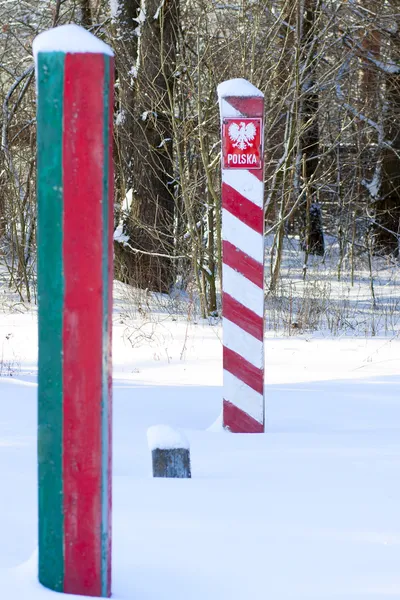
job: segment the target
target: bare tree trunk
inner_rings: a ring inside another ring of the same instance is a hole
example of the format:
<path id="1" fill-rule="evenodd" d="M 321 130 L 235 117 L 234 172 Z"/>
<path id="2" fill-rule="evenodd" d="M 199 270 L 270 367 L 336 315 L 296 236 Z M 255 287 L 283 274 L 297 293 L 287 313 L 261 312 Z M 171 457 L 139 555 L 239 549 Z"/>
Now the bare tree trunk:
<path id="1" fill-rule="evenodd" d="M 208 304 L 208 314 L 215 314 L 217 310 L 216 274 L 215 248 L 214 227 L 214 211 L 213 200 L 210 193 L 209 195 L 209 205 L 207 217 L 208 221 L 208 238 L 207 242 L 208 262 L 209 273 L 208 274 L 209 293 Z"/>
<path id="2" fill-rule="evenodd" d="M 114 142 L 115 186 L 116 195 L 115 210 L 115 223 L 125 222 L 126 216 L 121 214 L 122 208 L 129 192 L 133 187 L 133 172 L 134 136 L 135 121 L 134 112 L 135 101 L 134 94 L 137 71 L 138 41 L 139 25 L 137 19 L 140 12 L 140 0 L 120 0 L 113 7 L 112 19 L 113 43 L 115 51 L 117 92 L 116 121 Z M 130 270 L 130 251 L 117 240 L 114 244 L 114 269 L 116 278 L 127 283 L 131 283 Z"/>
<path id="3" fill-rule="evenodd" d="M 176 60 L 176 47 L 179 11 L 178 0 L 170 0 L 160 4 L 159 0 L 147 0 L 143 4 L 139 15 L 140 31 L 134 101 L 134 126 L 132 132 L 133 199 L 125 229 L 126 233 L 129 237 L 129 258 L 125 257 L 129 280 L 140 288 L 155 291 L 168 292 L 174 280 L 173 266 L 171 258 L 173 251 L 174 185 L 173 144 L 173 76 Z"/>
<path id="4" fill-rule="evenodd" d="M 127 193 L 133 187 L 133 169 L 132 158 L 134 150 L 134 130 L 135 126 L 134 111 L 135 102 L 134 97 L 137 72 L 138 46 L 138 39 L 139 28 L 138 17 L 140 13 L 140 0 L 119 0 L 116 11 L 113 15 L 113 30 L 114 35 L 113 44 L 116 55 L 116 68 L 118 87 L 118 101 L 116 125 L 116 163 L 117 189 L 119 193 L 119 200 L 124 199 Z"/>
<path id="5" fill-rule="evenodd" d="M 385 125 L 385 138 L 390 141 L 390 147 L 386 147 L 383 153 L 382 194 L 382 200 L 376 203 L 376 218 L 378 225 L 376 236 L 376 247 L 386 254 L 391 254 L 398 257 L 399 253 L 400 213 L 400 77 L 398 73 L 389 74 L 386 77 L 386 101 L 388 109 Z M 400 41 L 396 32 L 391 39 L 392 62 L 399 64 L 400 56 Z"/>
<path id="6" fill-rule="evenodd" d="M 6 180 L 4 168 L 4 162 L 2 153 L 0 151 L 0 241 L 5 236 L 7 228 L 6 209 Z M 0 254 L 1 252 L 1 246 L 0 248 Z"/>
<path id="7" fill-rule="evenodd" d="M 81 25 L 86 28 L 89 28 L 92 24 L 92 14 L 90 0 L 80 0 L 81 18 Z"/>
<path id="8" fill-rule="evenodd" d="M 310 199 L 306 206 L 305 225 L 305 233 L 303 237 L 306 254 L 324 255 L 324 241 L 321 210 L 318 200 L 314 180 L 319 163 L 319 123 L 318 119 L 319 101 L 319 96 L 316 71 L 317 63 L 316 57 L 317 53 L 318 33 L 321 5 L 321 0 L 300 0 L 300 7 L 304 12 L 299 16 L 300 42 L 300 68 L 301 74 L 300 78 L 301 94 L 300 105 L 301 133 L 299 141 L 299 146 L 304 164 L 304 172 L 303 185 L 308 186 L 307 195 Z"/>
<path id="9" fill-rule="evenodd" d="M 359 173 L 359 196 L 363 204 L 367 206 L 367 213 L 373 216 L 376 222 L 368 225 L 367 241 L 368 253 L 373 248 L 378 252 L 391 253 L 390 247 L 393 241 L 386 229 L 388 225 L 386 211 L 387 206 L 385 200 L 382 196 L 382 180 L 380 163 L 385 152 L 380 146 L 379 133 L 374 129 L 363 119 L 359 119 L 357 124 L 359 133 L 359 154 L 360 158 Z M 376 23 L 366 23 L 366 28 L 361 30 L 361 69 L 359 79 L 359 98 L 361 106 L 361 113 L 381 127 L 383 138 L 384 130 L 381 101 L 379 97 L 382 89 L 383 79 L 373 61 L 379 62 L 381 58 L 382 35 Z M 371 16 L 377 8 L 376 0 L 364 0 L 363 6 L 370 11 Z M 368 148 L 372 148 L 368 152 L 368 161 L 362 160 L 362 148 Z M 361 190 L 361 183 L 366 181 L 370 182 L 366 190 Z M 373 157 L 373 146 L 378 147 L 373 161 L 369 157 Z"/>

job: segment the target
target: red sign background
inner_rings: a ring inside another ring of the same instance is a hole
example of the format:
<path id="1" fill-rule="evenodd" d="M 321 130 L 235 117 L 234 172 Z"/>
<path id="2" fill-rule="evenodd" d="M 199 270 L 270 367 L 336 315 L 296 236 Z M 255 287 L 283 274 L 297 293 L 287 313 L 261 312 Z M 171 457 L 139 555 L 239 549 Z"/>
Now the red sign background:
<path id="1" fill-rule="evenodd" d="M 239 118 L 226 118 L 223 120 L 222 135 L 222 145 L 223 169 L 262 169 L 262 118 Z"/>

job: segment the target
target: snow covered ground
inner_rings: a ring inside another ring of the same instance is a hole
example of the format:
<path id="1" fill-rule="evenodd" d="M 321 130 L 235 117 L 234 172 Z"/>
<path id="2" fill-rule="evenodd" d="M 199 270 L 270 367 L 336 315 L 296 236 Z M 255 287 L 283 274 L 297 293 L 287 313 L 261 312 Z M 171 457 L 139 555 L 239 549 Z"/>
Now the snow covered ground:
<path id="1" fill-rule="evenodd" d="M 221 407 L 221 330 L 219 325 L 166 318 L 126 322 L 117 306 L 114 321 L 114 422 L 113 597 L 122 600 L 300 600 L 382 600 L 400 597 L 400 399 L 400 342 L 398 337 L 326 337 L 304 333 L 291 337 L 277 337 L 272 330 L 266 334 L 267 433 L 263 435 L 235 435 L 221 432 L 215 424 Z M 36 491 L 36 364 L 37 350 L 36 313 L 31 311 L 0 314 L 0 600 L 44 600 L 59 597 L 36 583 L 37 510 Z M 151 478 L 151 457 L 146 438 L 147 427 L 163 423 L 181 429 L 191 442 L 192 480 L 164 480 Z"/>

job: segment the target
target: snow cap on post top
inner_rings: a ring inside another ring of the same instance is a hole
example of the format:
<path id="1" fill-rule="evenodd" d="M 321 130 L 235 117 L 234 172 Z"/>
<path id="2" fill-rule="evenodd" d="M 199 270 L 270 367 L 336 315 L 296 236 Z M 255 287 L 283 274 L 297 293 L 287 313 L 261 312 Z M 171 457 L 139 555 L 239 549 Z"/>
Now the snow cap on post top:
<path id="1" fill-rule="evenodd" d="M 236 78 L 220 83 L 217 87 L 217 91 L 219 99 L 230 96 L 249 97 L 264 97 L 264 94 L 256 87 L 248 81 L 242 78 Z"/>
<path id="2" fill-rule="evenodd" d="M 225 99 L 233 97 L 240 98 L 264 98 L 264 94 L 250 82 L 242 78 L 236 78 L 220 83 L 217 87 L 217 92 L 219 101 L 221 120 L 225 117 L 237 117 L 242 116 L 241 112 L 228 103 L 224 102 Z"/>
<path id="3" fill-rule="evenodd" d="M 37 55 L 41 52 L 60 52 L 74 54 L 80 53 L 103 54 L 114 56 L 113 49 L 82 27 L 75 24 L 67 24 L 46 31 L 38 35 L 33 42 L 33 53 L 36 65 L 37 63 Z"/>
<path id="4" fill-rule="evenodd" d="M 149 428 L 147 432 L 147 437 L 149 449 L 152 451 L 156 449 L 160 449 L 167 450 L 179 448 L 184 449 L 190 449 L 190 445 L 188 440 L 182 431 L 178 431 L 167 425 L 156 425 Z"/>

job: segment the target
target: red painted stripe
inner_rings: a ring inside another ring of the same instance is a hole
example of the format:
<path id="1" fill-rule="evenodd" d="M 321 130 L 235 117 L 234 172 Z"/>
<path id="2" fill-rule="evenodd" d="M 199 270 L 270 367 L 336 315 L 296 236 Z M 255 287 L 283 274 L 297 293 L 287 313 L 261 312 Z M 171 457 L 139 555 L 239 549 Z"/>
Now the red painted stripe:
<path id="1" fill-rule="evenodd" d="M 108 471 L 109 469 L 108 492 L 109 536 L 108 540 L 109 546 L 109 557 L 107 579 L 108 595 L 111 596 L 111 577 L 112 555 L 112 449 L 112 321 L 113 299 L 113 242 L 114 220 L 114 173 L 113 150 L 113 126 L 114 104 L 114 71 L 115 73 L 114 57 L 110 58 L 109 89 L 110 94 L 109 101 L 109 146 L 108 150 L 109 164 L 109 169 L 108 173 L 109 181 L 109 216 L 108 220 L 109 230 L 109 256 L 108 267 L 109 271 L 108 280 L 110 284 L 108 291 L 109 296 L 108 300 L 109 318 L 108 322 L 109 328 L 109 363 L 108 367 L 109 405 L 108 409 L 109 413 L 109 429 L 108 433 L 109 447 L 109 452 L 108 456 L 109 460 Z"/>
<path id="2" fill-rule="evenodd" d="M 242 329 L 260 341 L 263 341 L 264 333 L 264 322 L 263 318 L 259 316 L 236 300 L 231 296 L 225 292 L 223 292 L 223 313 L 222 311 L 223 316 L 237 325 Z"/>
<path id="3" fill-rule="evenodd" d="M 227 97 L 224 97 L 224 101 L 228 102 L 232 106 L 241 113 L 244 117 L 259 117 L 263 118 L 264 112 L 264 98 L 259 96 L 257 97 L 248 97 L 231 96 Z"/>
<path id="4" fill-rule="evenodd" d="M 101 596 L 101 477 L 102 473 L 101 446 L 102 346 L 102 228 L 103 162 L 103 106 L 104 56 L 94 54 L 67 54 L 65 64 L 64 104 L 63 175 L 64 203 L 64 241 L 63 246 L 65 293 L 63 338 L 64 346 L 64 441 L 63 474 L 64 482 L 65 554 L 64 593 Z"/>
<path id="5" fill-rule="evenodd" d="M 264 370 L 256 367 L 234 351 L 224 346 L 223 349 L 223 368 L 231 373 L 258 393 L 263 394 L 264 386 Z"/>
<path id="6" fill-rule="evenodd" d="M 262 158 L 262 164 L 261 169 L 248 171 L 256 177 L 261 181 L 263 181 L 264 177 L 264 161 Z"/>
<path id="7" fill-rule="evenodd" d="M 263 289 L 263 277 L 264 269 L 263 264 L 250 257 L 228 241 L 224 240 L 223 243 L 223 262 L 230 267 L 241 274 L 259 287 Z"/>
<path id="8" fill-rule="evenodd" d="M 264 433 L 264 424 L 259 422 L 230 402 L 224 399 L 223 404 L 223 421 L 224 427 L 235 433 Z"/>
<path id="9" fill-rule="evenodd" d="M 261 235 L 263 235 L 263 222 L 264 218 L 263 213 L 263 209 L 257 206 L 252 202 L 240 194 L 237 190 L 223 182 L 222 187 L 222 207 Z"/>

